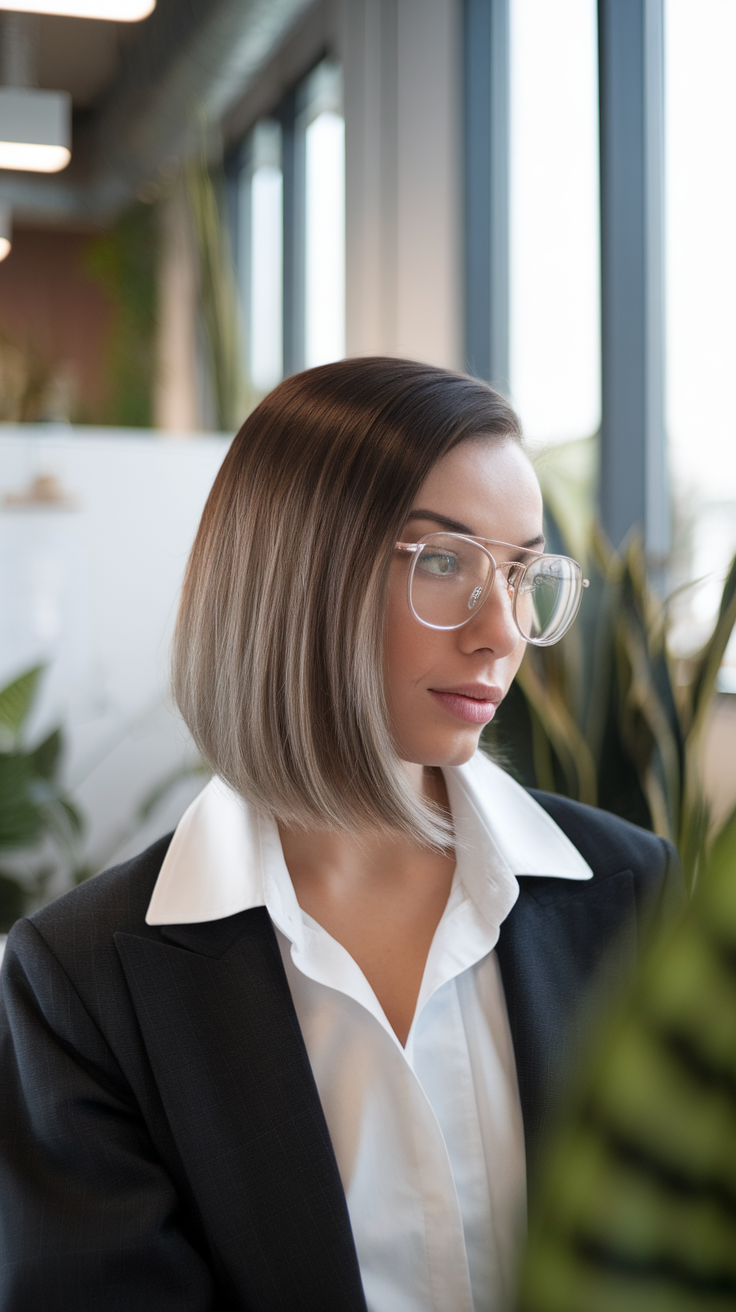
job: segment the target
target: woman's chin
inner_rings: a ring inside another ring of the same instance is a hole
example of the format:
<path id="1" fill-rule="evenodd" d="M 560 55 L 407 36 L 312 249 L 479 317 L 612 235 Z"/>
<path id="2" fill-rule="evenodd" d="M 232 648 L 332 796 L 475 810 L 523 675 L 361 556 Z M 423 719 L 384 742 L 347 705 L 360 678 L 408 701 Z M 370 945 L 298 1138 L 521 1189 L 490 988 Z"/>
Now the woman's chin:
<path id="1" fill-rule="evenodd" d="M 479 744 L 480 734 L 476 733 L 475 735 L 470 735 L 469 740 L 462 744 L 458 744 L 455 750 L 444 763 L 450 767 L 455 767 L 460 766 L 468 762 L 474 755 L 478 749 Z"/>
<path id="2" fill-rule="evenodd" d="M 445 738 L 442 742 L 424 743 L 412 752 L 402 755 L 403 759 L 428 767 L 440 768 L 461 766 L 469 761 L 478 749 L 480 736 L 480 729 L 469 726 L 467 731 L 453 735 L 450 741 Z"/>

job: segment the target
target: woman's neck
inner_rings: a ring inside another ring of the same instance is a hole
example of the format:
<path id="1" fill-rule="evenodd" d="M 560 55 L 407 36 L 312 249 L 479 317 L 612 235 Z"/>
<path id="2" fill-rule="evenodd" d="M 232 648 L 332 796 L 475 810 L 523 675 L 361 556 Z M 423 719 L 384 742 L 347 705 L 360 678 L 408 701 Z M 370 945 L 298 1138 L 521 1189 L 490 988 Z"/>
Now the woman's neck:
<path id="1" fill-rule="evenodd" d="M 366 976 L 399 1040 L 405 1044 L 413 1016 L 429 948 L 449 895 L 455 866 L 454 853 L 432 851 L 402 835 L 375 830 L 354 834 L 299 830 L 279 827 L 284 855 L 300 906 L 351 954 Z M 409 766 L 425 798 L 449 810 L 442 772 Z"/>
<path id="2" fill-rule="evenodd" d="M 367 880 L 371 883 L 389 882 L 400 876 L 405 867 L 426 859 L 429 850 L 398 832 L 369 828 L 353 833 L 337 831 L 291 828 L 278 825 L 285 859 L 293 880 L 295 869 L 300 879 L 311 876 L 323 880 L 335 877 L 343 884 Z M 404 762 L 404 767 L 417 793 L 449 815 L 449 803 L 444 777 L 439 769 Z"/>

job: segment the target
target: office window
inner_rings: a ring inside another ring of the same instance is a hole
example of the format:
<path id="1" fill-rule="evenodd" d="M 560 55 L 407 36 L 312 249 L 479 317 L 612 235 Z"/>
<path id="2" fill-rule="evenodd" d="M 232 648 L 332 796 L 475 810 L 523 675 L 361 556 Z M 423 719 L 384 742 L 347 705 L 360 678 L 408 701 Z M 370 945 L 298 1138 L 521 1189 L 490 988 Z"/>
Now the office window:
<path id="1" fill-rule="evenodd" d="M 258 124 L 252 134 L 249 167 L 246 172 L 249 230 L 247 315 L 248 319 L 247 344 L 250 382 L 255 391 L 265 393 L 278 383 L 283 375 L 283 342 L 282 319 L 283 281 L 283 179 L 281 165 L 281 135 L 278 123 L 269 119 Z"/>
<path id="2" fill-rule="evenodd" d="M 597 32 L 595 0 L 510 0 L 510 288 L 510 387 L 529 438 L 538 443 L 585 437 L 597 431 L 600 421 L 600 323 Z"/>
<path id="3" fill-rule="evenodd" d="M 324 60 L 288 95 L 269 118 L 259 121 L 228 160 L 232 225 L 248 379 L 255 398 L 270 390 L 284 375 L 345 356 L 345 153 L 341 69 L 332 61 Z"/>
<path id="4" fill-rule="evenodd" d="M 667 415 L 671 472 L 684 574 L 704 581 L 685 595 L 680 612 L 680 642 L 683 649 L 696 647 L 712 626 L 728 562 L 736 551 L 736 393 L 733 382 L 736 347 L 736 84 L 736 4 L 729 0 L 665 0 L 665 30 Z M 721 677 L 724 690 L 736 691 L 736 647 L 733 643 Z"/>
<path id="5" fill-rule="evenodd" d="M 345 128 L 341 109 L 342 87 L 339 67 L 325 60 L 305 83 L 301 128 L 304 133 L 304 236 L 305 248 L 304 271 L 304 365 L 310 367 L 342 358 L 345 353 Z"/>

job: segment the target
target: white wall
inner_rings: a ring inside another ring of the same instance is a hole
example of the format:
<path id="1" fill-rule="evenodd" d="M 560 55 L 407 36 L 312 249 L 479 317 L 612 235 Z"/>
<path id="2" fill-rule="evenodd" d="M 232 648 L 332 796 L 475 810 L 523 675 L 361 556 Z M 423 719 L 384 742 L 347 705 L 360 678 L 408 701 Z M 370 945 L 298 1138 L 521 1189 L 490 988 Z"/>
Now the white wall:
<path id="1" fill-rule="evenodd" d="M 50 662 L 33 727 L 34 735 L 61 721 L 69 742 L 64 774 L 88 820 L 87 851 L 93 866 L 99 867 L 169 829 L 200 782 L 179 788 L 141 834 L 136 809 L 158 782 L 196 755 L 186 732 L 168 699 L 168 646 L 182 574 L 201 511 L 230 439 L 218 435 L 174 440 L 135 431 L 26 427 L 0 429 L 0 686 L 38 659 Z M 73 504 L 70 508 L 14 508 L 5 503 L 6 495 L 22 492 L 36 475 L 54 473 Z"/>

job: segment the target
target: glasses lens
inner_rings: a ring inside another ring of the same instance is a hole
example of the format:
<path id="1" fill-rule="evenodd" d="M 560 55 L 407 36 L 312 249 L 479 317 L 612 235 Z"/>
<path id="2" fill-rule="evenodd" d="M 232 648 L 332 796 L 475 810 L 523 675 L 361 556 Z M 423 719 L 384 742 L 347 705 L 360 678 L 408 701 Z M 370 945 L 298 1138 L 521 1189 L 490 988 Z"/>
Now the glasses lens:
<path id="1" fill-rule="evenodd" d="M 437 534 L 427 540 L 415 557 L 411 586 L 411 602 L 415 615 L 426 624 L 439 628 L 455 628 L 465 623 L 483 602 L 491 582 L 493 566 L 490 556 L 476 544 L 458 537 Z"/>
<path id="2" fill-rule="evenodd" d="M 575 619 L 582 594 L 582 580 L 580 567 L 575 561 L 562 557 L 548 556 L 529 564 L 515 593 L 515 616 L 520 631 L 527 640 L 537 645 L 550 645 L 561 638 Z"/>

